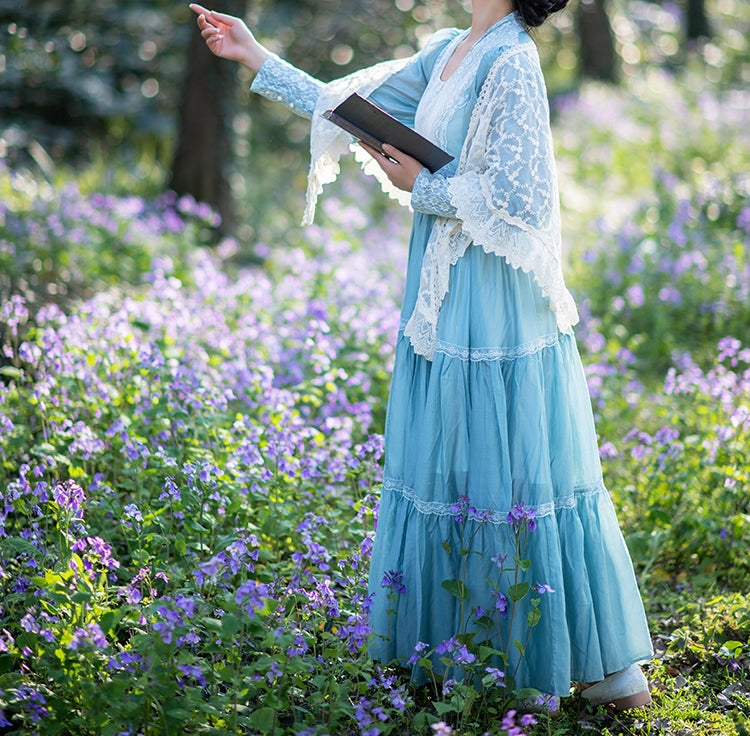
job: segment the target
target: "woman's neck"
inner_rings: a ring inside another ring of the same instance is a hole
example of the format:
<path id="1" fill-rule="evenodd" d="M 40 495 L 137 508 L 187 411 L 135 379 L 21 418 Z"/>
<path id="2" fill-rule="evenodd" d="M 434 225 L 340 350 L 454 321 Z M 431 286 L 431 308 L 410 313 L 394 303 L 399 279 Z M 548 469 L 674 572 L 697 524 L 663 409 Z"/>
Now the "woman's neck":
<path id="1" fill-rule="evenodd" d="M 473 0 L 472 7 L 472 22 L 469 37 L 475 39 L 481 37 L 487 30 L 504 17 L 513 12 L 513 0 Z"/>

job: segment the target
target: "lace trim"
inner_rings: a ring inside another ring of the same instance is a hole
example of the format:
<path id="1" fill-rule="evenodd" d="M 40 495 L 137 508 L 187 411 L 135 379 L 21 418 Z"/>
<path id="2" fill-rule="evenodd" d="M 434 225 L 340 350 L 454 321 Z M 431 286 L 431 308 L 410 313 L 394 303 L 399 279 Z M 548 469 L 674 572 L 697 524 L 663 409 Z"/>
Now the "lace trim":
<path id="1" fill-rule="evenodd" d="M 444 176 L 437 174 L 431 174 L 427 168 L 423 168 L 417 176 L 411 194 L 410 200 L 412 208 L 416 211 L 448 217 L 455 217 L 456 207 L 451 203 L 448 182 Z"/>
<path id="2" fill-rule="evenodd" d="M 397 479 L 385 478 L 382 485 L 382 491 L 396 493 L 400 495 L 412 504 L 418 512 L 426 515 L 441 516 L 454 516 L 453 505 L 445 503 L 424 500 L 419 498 L 414 490 Z M 608 492 L 602 481 L 575 487 L 572 494 L 549 503 L 534 507 L 536 518 L 542 518 L 552 515 L 561 509 L 575 508 L 577 502 L 580 498 Z M 478 516 L 486 516 L 488 522 L 497 525 L 509 523 L 507 519 L 510 509 L 502 511 L 490 509 L 477 509 Z"/>
<path id="3" fill-rule="evenodd" d="M 559 333 L 542 336 L 530 342 L 514 347 L 485 347 L 471 348 L 457 345 L 441 340 L 436 341 L 435 352 L 443 354 L 449 357 L 468 362 L 509 361 L 529 356 L 559 343 Z"/>

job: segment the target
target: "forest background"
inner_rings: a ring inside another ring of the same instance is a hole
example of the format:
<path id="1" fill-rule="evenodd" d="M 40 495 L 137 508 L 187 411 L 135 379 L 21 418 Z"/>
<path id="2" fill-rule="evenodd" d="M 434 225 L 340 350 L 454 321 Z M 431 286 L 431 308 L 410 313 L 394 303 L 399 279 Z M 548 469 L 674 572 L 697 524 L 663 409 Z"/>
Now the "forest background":
<path id="1" fill-rule="evenodd" d="M 408 217 L 350 166 L 321 206 L 316 227 L 299 229 L 307 167 L 308 123 L 249 93 L 249 74 L 206 53 L 186 4 L 171 2 L 0 2 L 0 733 L 81 734 L 253 733 L 272 734 L 509 733 L 520 726 L 508 713 L 517 700 L 480 667 L 488 653 L 474 642 L 445 654 L 457 677 L 452 687 L 413 688 L 396 665 L 383 671 L 367 658 L 366 604 L 362 595 L 382 464 L 383 419 L 408 233 Z M 523 720 L 528 734 L 605 733 L 745 736 L 750 712 L 750 505 L 748 501 L 750 434 L 750 8 L 744 0 L 575 1 L 535 35 L 548 83 L 561 188 L 567 277 L 582 312 L 577 334 L 591 392 L 607 479 L 643 589 L 657 657 L 647 667 L 656 703 L 651 711 L 620 715 L 567 698 L 560 713 Z M 412 54 L 435 28 L 469 21 L 460 3 L 414 0 L 234 2 L 215 8 L 245 16 L 266 45 L 324 81 L 381 59 Z M 542 605 L 526 590 L 518 607 Z M 392 579 L 387 595 L 402 594 Z"/>

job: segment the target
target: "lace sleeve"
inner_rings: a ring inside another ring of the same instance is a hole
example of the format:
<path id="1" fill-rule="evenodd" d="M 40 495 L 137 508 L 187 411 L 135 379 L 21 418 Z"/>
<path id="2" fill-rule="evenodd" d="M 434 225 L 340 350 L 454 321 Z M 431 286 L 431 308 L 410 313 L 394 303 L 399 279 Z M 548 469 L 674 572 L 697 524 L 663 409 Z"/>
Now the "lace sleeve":
<path id="1" fill-rule="evenodd" d="M 300 116 L 311 120 L 320 91 L 325 87 L 323 83 L 276 56 L 269 55 L 260 68 L 251 86 L 252 91 L 281 104 Z"/>
<path id="2" fill-rule="evenodd" d="M 482 90 L 484 115 L 474 117 L 468 133 L 460 174 L 449 181 L 452 199 L 465 226 L 474 241 L 491 242 L 507 222 L 539 238 L 557 258 L 559 231 L 558 197 L 546 94 L 541 70 L 524 47 L 520 46 L 509 52 L 493 70 L 491 90 Z M 473 140 L 484 140 L 483 146 L 473 145 Z"/>
<path id="3" fill-rule="evenodd" d="M 521 44 L 499 59 L 489 74 L 490 84 L 481 90 L 483 114 L 475 116 L 469 129 L 460 176 L 449 181 L 451 196 L 465 236 L 488 252 L 504 257 L 513 267 L 532 272 L 556 316 L 559 329 L 569 332 L 578 319 L 575 303 L 565 285 L 562 271 L 561 230 L 558 188 L 545 84 L 535 46 Z M 485 141 L 480 147 L 473 142 Z"/>
<path id="4" fill-rule="evenodd" d="M 456 217 L 456 207 L 452 204 L 448 180 L 445 176 L 438 174 L 431 174 L 427 168 L 423 168 L 415 180 L 411 195 L 411 206 L 415 211 L 447 217 Z"/>

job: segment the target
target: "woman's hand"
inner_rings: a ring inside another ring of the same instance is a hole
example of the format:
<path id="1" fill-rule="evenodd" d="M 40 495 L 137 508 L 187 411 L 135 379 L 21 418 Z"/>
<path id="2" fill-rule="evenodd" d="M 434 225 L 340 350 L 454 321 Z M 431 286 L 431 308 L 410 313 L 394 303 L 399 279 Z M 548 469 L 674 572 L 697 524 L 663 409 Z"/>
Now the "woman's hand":
<path id="1" fill-rule="evenodd" d="M 256 39 L 245 23 L 237 17 L 209 10 L 196 3 L 192 3 L 188 6 L 198 15 L 197 23 L 202 36 L 211 52 L 219 57 L 240 62 L 256 73 L 269 53 Z"/>
<path id="2" fill-rule="evenodd" d="M 370 153 L 385 173 L 390 181 L 399 189 L 410 192 L 412 191 L 417 176 L 424 167 L 420 162 L 396 148 L 388 144 L 383 144 L 382 148 L 386 155 L 384 155 L 370 145 L 360 142 L 361 146 Z"/>

